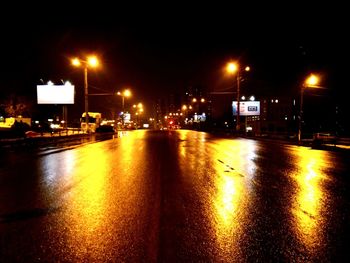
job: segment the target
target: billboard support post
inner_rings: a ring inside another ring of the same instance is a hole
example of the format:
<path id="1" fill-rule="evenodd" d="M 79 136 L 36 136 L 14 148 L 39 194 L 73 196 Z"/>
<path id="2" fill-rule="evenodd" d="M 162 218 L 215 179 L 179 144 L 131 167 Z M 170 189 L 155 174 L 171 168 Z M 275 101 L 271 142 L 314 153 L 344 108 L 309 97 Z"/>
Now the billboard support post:
<path id="1" fill-rule="evenodd" d="M 63 122 L 64 120 L 63 125 L 63 127 L 65 128 L 69 127 L 67 125 L 67 115 L 68 117 L 67 110 L 67 105 L 63 105 Z"/>

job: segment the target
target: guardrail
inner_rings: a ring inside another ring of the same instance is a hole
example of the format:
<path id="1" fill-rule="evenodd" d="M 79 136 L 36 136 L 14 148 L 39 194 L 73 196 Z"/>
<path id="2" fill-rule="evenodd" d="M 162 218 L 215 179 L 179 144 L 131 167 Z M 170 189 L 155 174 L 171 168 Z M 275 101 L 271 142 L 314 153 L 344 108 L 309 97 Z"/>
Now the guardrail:
<path id="1" fill-rule="evenodd" d="M 346 145 L 350 145 L 350 138 L 338 138 L 337 142 L 335 143 L 337 144 Z"/>
<path id="2" fill-rule="evenodd" d="M 51 136 L 55 136 L 56 135 L 61 136 L 65 136 L 77 134 L 82 134 L 84 133 L 81 128 L 69 128 L 65 129 L 53 129 L 51 132 Z"/>
<path id="3" fill-rule="evenodd" d="M 27 138 L 40 137 L 49 137 L 66 136 L 78 134 L 84 134 L 84 131 L 81 130 L 81 128 L 69 128 L 65 129 L 53 129 L 50 131 L 41 131 L 43 132 L 37 131 L 28 131 L 25 133 L 25 137 Z"/>

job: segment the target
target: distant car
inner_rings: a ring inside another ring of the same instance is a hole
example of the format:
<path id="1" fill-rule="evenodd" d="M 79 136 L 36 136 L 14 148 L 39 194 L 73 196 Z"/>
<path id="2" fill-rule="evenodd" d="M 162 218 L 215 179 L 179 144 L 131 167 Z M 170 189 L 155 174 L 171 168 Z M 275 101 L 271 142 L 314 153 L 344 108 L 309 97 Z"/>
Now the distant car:
<path id="1" fill-rule="evenodd" d="M 313 144 L 319 145 L 322 144 L 336 144 L 337 140 L 337 137 L 334 135 L 330 133 L 314 133 L 313 136 Z"/>
<path id="2" fill-rule="evenodd" d="M 115 132 L 114 129 L 114 127 L 109 125 L 101 125 L 103 126 L 98 126 L 100 127 L 96 128 L 96 132 L 98 133 L 107 132 Z"/>
<path id="3" fill-rule="evenodd" d="M 25 133 L 25 137 L 28 138 L 39 137 L 42 135 L 39 133 L 31 130 L 26 132 Z"/>
<path id="4" fill-rule="evenodd" d="M 180 126 L 178 125 L 170 125 L 172 126 L 168 126 L 169 131 L 170 130 L 173 130 L 180 129 Z"/>

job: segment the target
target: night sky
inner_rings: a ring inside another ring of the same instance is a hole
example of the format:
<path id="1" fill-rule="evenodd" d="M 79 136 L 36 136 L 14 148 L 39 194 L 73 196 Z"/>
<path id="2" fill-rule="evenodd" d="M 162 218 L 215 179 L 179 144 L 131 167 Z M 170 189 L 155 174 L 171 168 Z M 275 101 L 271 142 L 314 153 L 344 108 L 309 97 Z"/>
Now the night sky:
<path id="1" fill-rule="evenodd" d="M 3 96 L 10 94 L 23 95 L 36 99 L 36 85 L 40 84 L 40 79 L 46 81 L 51 80 L 58 84 L 61 79 L 71 81 L 77 87 L 76 106 L 83 108 L 83 71 L 70 66 L 70 57 L 93 53 L 101 57 L 103 68 L 89 72 L 89 93 L 110 93 L 128 86 L 134 91 L 132 102 L 143 101 L 149 108 L 156 99 L 177 92 L 181 92 L 190 86 L 199 86 L 211 91 L 222 91 L 231 86 L 230 81 L 224 73 L 223 68 L 229 59 L 238 59 L 242 65 L 250 65 L 252 70 L 247 78 L 247 89 L 256 94 L 295 94 L 303 78 L 311 71 L 322 73 L 322 80 L 332 98 L 344 100 L 344 91 L 349 86 L 347 82 L 349 55 L 349 19 L 344 15 L 347 9 L 343 6 L 332 4 L 307 5 L 300 3 L 275 5 L 249 3 L 245 6 L 240 6 L 233 2 L 225 3 L 191 4 L 139 4 L 134 2 L 126 6 L 118 4 L 86 3 L 79 6 L 61 2 L 47 6 L 37 5 L 4 8 L 0 22 L 2 59 L 0 90 Z M 103 104 L 104 100 L 111 102 L 120 100 L 106 96 L 93 99 L 92 103 Z"/>

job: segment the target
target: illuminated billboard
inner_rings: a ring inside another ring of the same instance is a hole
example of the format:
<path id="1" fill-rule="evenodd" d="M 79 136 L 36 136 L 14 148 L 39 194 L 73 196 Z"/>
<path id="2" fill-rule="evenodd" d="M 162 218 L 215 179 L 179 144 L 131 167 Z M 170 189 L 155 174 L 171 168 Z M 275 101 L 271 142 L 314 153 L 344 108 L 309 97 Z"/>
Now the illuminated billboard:
<path id="1" fill-rule="evenodd" d="M 260 101 L 240 101 L 240 116 L 255 116 L 260 115 Z M 237 101 L 233 101 L 232 103 L 233 111 L 233 115 L 236 116 L 237 116 Z"/>
<path id="2" fill-rule="evenodd" d="M 205 122 L 206 120 L 206 114 L 204 113 L 200 114 L 202 115 L 195 114 L 194 117 L 194 122 Z"/>
<path id="3" fill-rule="evenodd" d="M 131 121 L 131 114 L 129 113 L 124 113 L 124 122 L 126 123 Z"/>
<path id="4" fill-rule="evenodd" d="M 74 104 L 74 85 L 72 85 L 68 83 L 64 84 L 66 85 L 37 85 L 37 103 L 40 104 Z"/>

